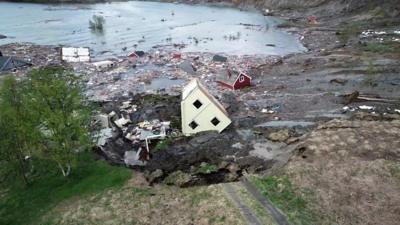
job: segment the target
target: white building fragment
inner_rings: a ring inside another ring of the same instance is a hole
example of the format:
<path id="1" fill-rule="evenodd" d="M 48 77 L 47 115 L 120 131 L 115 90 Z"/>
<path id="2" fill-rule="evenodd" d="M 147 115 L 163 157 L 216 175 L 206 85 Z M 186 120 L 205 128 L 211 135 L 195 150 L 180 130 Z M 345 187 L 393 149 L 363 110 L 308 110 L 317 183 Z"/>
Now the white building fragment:
<path id="1" fill-rule="evenodd" d="M 222 132 L 231 122 L 228 116 L 227 112 L 220 102 L 213 97 L 200 82 L 199 80 L 195 78 L 186 85 L 183 90 L 182 95 L 181 109 L 182 121 L 182 133 L 187 136 L 200 132 L 205 131 L 214 131 Z"/>
<path id="2" fill-rule="evenodd" d="M 101 61 L 92 63 L 96 68 L 96 69 L 101 71 L 103 70 L 107 70 L 114 67 L 115 65 L 115 63 L 114 62 L 109 60 L 104 60 L 106 61 Z"/>
<path id="3" fill-rule="evenodd" d="M 81 48 L 67 47 L 63 47 L 61 51 L 62 60 L 68 62 L 89 62 L 90 60 L 90 53 L 89 48 Z"/>

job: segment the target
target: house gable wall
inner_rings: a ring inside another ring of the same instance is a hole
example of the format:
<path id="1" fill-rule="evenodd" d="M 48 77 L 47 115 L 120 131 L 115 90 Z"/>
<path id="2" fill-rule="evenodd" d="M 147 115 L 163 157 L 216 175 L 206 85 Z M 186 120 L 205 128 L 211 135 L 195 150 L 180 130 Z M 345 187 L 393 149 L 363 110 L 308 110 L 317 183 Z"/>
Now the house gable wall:
<path id="1" fill-rule="evenodd" d="M 251 79 L 247 76 L 242 73 L 238 76 L 238 77 L 233 85 L 234 89 L 239 89 L 244 87 L 252 85 L 251 84 Z M 242 82 L 240 82 L 241 77 L 243 77 L 244 78 Z"/>
<path id="2" fill-rule="evenodd" d="M 216 131 L 220 132 L 226 128 L 232 121 L 198 88 L 192 91 L 192 93 L 183 100 L 181 104 L 182 120 L 182 131 L 185 135 L 189 135 L 203 131 L 217 130 Z M 215 127 L 211 122 L 211 121 L 215 117 L 221 122 Z M 201 108 L 196 108 L 193 104 L 198 99 L 202 104 Z M 199 125 L 193 130 L 189 125 L 193 120 Z"/>

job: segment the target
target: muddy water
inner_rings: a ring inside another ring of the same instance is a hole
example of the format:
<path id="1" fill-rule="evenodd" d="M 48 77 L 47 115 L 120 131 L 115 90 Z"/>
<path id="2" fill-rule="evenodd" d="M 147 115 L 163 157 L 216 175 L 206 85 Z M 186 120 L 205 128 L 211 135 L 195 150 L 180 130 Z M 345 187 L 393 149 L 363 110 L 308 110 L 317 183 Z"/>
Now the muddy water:
<path id="1" fill-rule="evenodd" d="M 81 5 L 66 4 L 58 5 L 42 4 L 10 3 L 0 2 L 0 33 L 9 37 L 5 39 L 0 39 L 0 45 L 12 42 L 30 42 L 41 44 L 80 46 L 90 47 L 97 56 L 124 55 L 133 49 L 148 50 L 156 46 L 173 46 L 173 44 L 186 44 L 185 48 L 179 51 L 220 52 L 238 55 L 249 54 L 284 55 L 289 53 L 300 52 L 306 49 L 298 42 L 298 37 L 279 30 L 274 27 L 278 22 L 277 18 L 265 17 L 258 13 L 239 10 L 225 7 L 195 6 L 180 4 L 130 1 L 126 2 L 105 3 L 88 5 Z M 88 28 L 89 20 L 94 14 L 101 15 L 106 19 L 105 28 L 102 33 L 92 31 Z"/>

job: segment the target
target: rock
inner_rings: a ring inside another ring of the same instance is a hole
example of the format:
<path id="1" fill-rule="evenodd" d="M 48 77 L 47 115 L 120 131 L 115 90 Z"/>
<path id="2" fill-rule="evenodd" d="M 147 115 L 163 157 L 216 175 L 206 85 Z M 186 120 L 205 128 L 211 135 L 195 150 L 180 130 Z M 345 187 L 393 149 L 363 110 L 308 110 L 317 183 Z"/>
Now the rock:
<path id="1" fill-rule="evenodd" d="M 155 181 L 160 178 L 164 175 L 163 171 L 160 169 L 158 169 L 152 172 L 146 177 L 149 183 L 151 184 Z"/>
<path id="2" fill-rule="evenodd" d="M 277 132 L 271 133 L 270 133 L 268 137 L 270 140 L 274 141 L 283 142 L 287 140 L 290 136 L 289 134 L 289 130 L 288 129 L 284 129 Z"/>
<path id="3" fill-rule="evenodd" d="M 358 91 L 354 91 L 353 93 L 346 95 L 343 96 L 343 103 L 347 105 L 348 104 L 352 103 L 354 101 L 359 97 L 359 93 Z"/>
<path id="4" fill-rule="evenodd" d="M 0 34 L 0 39 L 4 39 L 8 37 L 7 36 Z"/>
<path id="5" fill-rule="evenodd" d="M 335 78 L 335 79 L 330 80 L 330 83 L 336 83 L 341 85 L 345 85 L 348 81 L 349 80 L 339 78 Z"/>
<path id="6" fill-rule="evenodd" d="M 274 44 L 266 44 L 266 46 L 271 47 L 276 47 L 276 45 Z"/>
<path id="7" fill-rule="evenodd" d="M 222 169 L 226 168 L 229 164 L 229 162 L 225 161 L 221 161 L 218 166 L 218 169 Z"/>
<path id="8" fill-rule="evenodd" d="M 225 176 L 225 180 L 223 181 L 228 182 L 233 182 L 238 180 L 239 176 L 237 173 L 230 173 Z"/>
<path id="9" fill-rule="evenodd" d="M 196 70 L 194 66 L 188 61 L 183 61 L 179 66 L 179 68 L 186 72 L 186 73 L 194 75 L 195 73 L 196 75 Z"/>
<path id="10" fill-rule="evenodd" d="M 135 54 L 140 57 L 143 57 L 145 54 L 145 52 L 143 51 L 135 51 Z"/>
<path id="11" fill-rule="evenodd" d="M 220 62 L 226 62 L 227 61 L 227 57 L 226 57 L 219 55 L 214 55 L 213 57 L 213 61 Z"/>
<path id="12" fill-rule="evenodd" d="M 236 172 L 240 171 L 240 167 L 235 163 L 231 163 L 227 168 L 231 173 L 238 173 Z"/>
<path id="13" fill-rule="evenodd" d="M 192 176 L 189 174 L 185 173 L 180 170 L 179 170 L 170 174 L 164 179 L 164 183 L 170 185 L 175 185 L 180 187 L 184 187 L 188 185 L 191 181 L 192 180 Z"/>
<path id="14" fill-rule="evenodd" d="M 233 143 L 232 148 L 240 149 L 243 149 L 244 145 L 241 143 L 239 142 L 234 144 Z"/>

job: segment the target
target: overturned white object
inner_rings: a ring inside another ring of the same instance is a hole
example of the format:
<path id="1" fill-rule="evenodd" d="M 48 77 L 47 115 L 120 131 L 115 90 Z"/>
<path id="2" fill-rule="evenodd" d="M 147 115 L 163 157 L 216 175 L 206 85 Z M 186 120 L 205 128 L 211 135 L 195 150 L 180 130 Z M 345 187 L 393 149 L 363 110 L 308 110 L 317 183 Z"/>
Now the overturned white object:
<path id="1" fill-rule="evenodd" d="M 81 48 L 67 47 L 63 47 L 61 51 L 62 59 L 63 60 L 69 62 L 89 62 L 90 60 L 90 53 L 89 48 Z"/>
<path id="2" fill-rule="evenodd" d="M 143 166 L 148 162 L 140 160 L 140 154 L 142 150 L 141 148 L 137 151 L 126 151 L 124 154 L 124 161 L 125 165 L 130 166 Z"/>
<path id="3" fill-rule="evenodd" d="M 115 63 L 114 62 L 109 60 L 105 60 L 105 61 L 94 62 L 93 65 L 99 70 L 107 69 L 111 68 L 115 66 Z"/>
<path id="4" fill-rule="evenodd" d="M 228 116 L 227 112 L 220 102 L 213 97 L 200 82 L 198 79 L 192 79 L 184 88 L 182 94 L 181 108 L 182 122 L 182 133 L 187 136 L 193 134 L 204 131 L 214 131 L 222 132 L 231 122 Z"/>

